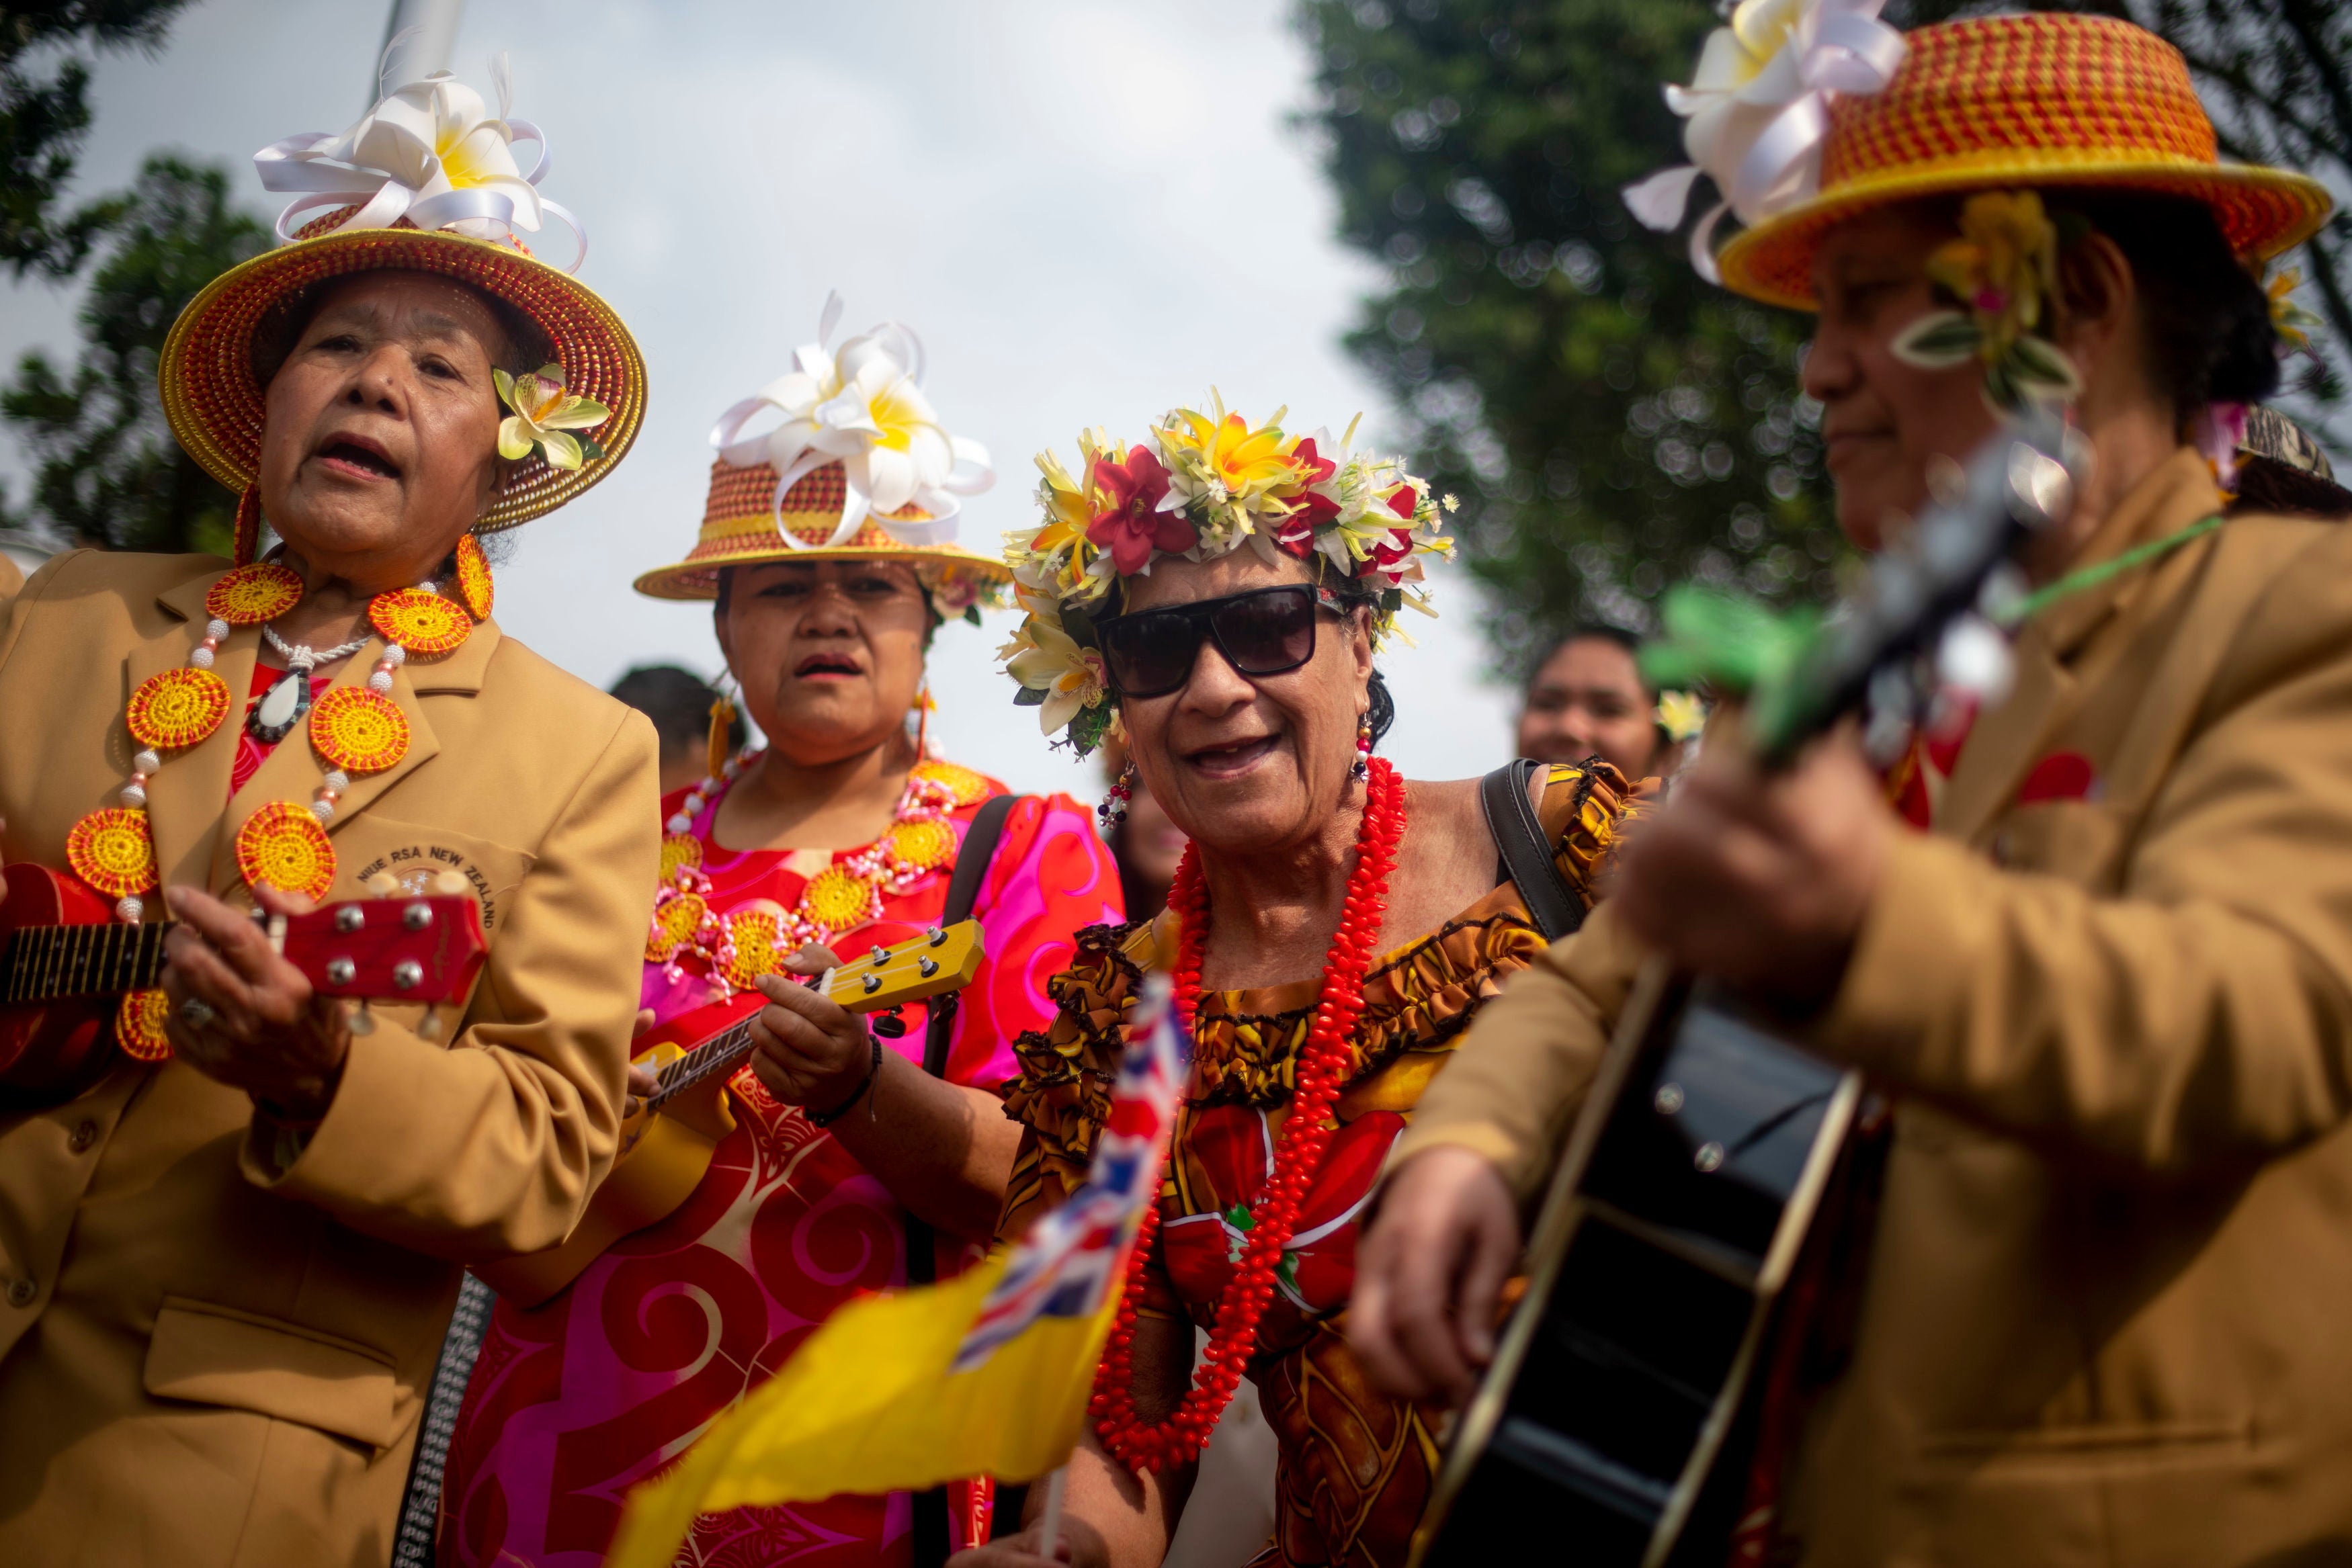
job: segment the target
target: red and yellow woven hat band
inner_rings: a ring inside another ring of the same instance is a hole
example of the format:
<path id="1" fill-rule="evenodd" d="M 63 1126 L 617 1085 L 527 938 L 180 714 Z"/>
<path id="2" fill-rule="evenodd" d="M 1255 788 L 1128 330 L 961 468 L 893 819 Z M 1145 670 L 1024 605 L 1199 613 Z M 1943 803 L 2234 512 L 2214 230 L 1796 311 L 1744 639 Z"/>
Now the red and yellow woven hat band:
<path id="1" fill-rule="evenodd" d="M 2305 240 L 2326 222 L 2334 204 L 2322 184 L 2296 172 L 2219 162 L 2214 134 L 2179 50 L 2144 28 L 2110 17 L 2044 13 L 1959 20 L 1908 32 L 1901 64 L 1882 91 L 1832 95 L 1815 193 L 1756 222 L 1729 241 L 1716 258 L 1726 287 L 1769 304 L 1813 308 L 1811 271 L 1820 239 L 1835 224 L 1871 208 L 1924 196 L 2001 187 L 2089 187 L 2142 191 L 2193 198 L 2210 207 L 2232 250 L 2250 260 L 2266 260 Z"/>
<path id="2" fill-rule="evenodd" d="M 1010 570 L 1002 562 L 949 542 L 909 544 L 891 531 L 890 524 L 919 526 L 931 521 L 931 514 L 911 502 L 886 515 L 868 512 L 846 538 L 837 538 L 847 497 L 847 478 L 841 462 L 826 463 L 804 474 L 777 498 L 780 474 L 767 463 L 736 465 L 722 457 L 713 463 L 704 517 L 698 542 L 684 560 L 644 573 L 634 581 L 636 591 L 650 597 L 676 600 L 715 600 L 719 571 L 722 568 L 794 560 L 854 559 L 906 559 L 918 565 L 929 587 L 946 576 L 968 580 L 976 590 L 993 591 L 1010 583 Z"/>

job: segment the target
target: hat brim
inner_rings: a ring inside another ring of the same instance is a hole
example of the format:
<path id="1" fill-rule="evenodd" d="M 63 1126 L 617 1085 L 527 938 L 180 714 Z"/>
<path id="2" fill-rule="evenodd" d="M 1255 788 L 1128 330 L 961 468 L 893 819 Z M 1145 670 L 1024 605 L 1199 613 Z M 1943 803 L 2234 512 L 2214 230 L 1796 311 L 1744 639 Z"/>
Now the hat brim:
<path id="1" fill-rule="evenodd" d="M 1011 570 L 1004 562 L 952 544 L 925 547 L 810 547 L 795 549 L 770 539 L 739 551 L 704 555 L 644 573 L 634 581 L 635 591 L 652 598 L 677 601 L 709 601 L 717 598 L 718 574 L 722 569 L 786 562 L 814 562 L 827 560 L 887 560 L 955 565 L 1000 588 L 1013 581 Z"/>
<path id="2" fill-rule="evenodd" d="M 378 270 L 412 270 L 439 275 L 473 286 L 523 315 L 552 342 L 570 392 L 604 404 L 612 416 L 590 434 L 606 455 L 578 469 L 554 469 L 537 451 L 512 465 L 506 486 L 475 526 L 478 532 L 502 530 L 552 510 L 595 485 L 614 468 L 636 438 L 646 408 L 646 375 L 641 350 L 622 320 L 598 295 L 568 275 L 509 246 L 439 231 L 371 228 L 336 232 L 279 246 L 232 267 L 205 287 L 184 309 L 169 334 L 157 367 L 159 388 L 171 431 L 201 468 L 233 491 L 242 492 L 259 473 L 265 394 L 251 368 L 254 333 L 270 308 L 296 291 L 330 279 Z"/>
<path id="3" fill-rule="evenodd" d="M 2087 162 L 2082 150 L 2003 149 L 1994 155 L 1957 160 L 1849 182 L 1735 235 L 1716 256 L 1724 287 L 1759 302 L 1801 310 L 1817 309 L 1811 274 L 1821 240 L 1831 228 L 1864 212 L 1914 198 L 1997 187 L 2122 189 L 2191 197 L 2210 207 L 2234 255 L 2265 261 L 2312 237 L 2333 209 L 2333 198 L 2319 182 L 2293 172 L 2251 165 L 2206 163 L 2184 159 L 2134 159 L 2108 163 Z"/>

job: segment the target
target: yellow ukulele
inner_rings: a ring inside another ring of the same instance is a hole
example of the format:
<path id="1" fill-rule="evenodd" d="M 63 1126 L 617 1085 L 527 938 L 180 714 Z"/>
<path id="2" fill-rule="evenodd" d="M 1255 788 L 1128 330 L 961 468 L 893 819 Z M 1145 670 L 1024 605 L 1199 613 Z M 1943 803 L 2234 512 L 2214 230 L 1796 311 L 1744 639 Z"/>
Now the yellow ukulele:
<path id="1" fill-rule="evenodd" d="M 485 1283 L 519 1307 L 536 1307 L 566 1287 L 613 1243 L 676 1212 L 699 1184 L 719 1143 L 736 1125 L 725 1092 L 726 1080 L 751 1055 L 752 1019 L 767 1000 L 755 990 L 680 1016 L 643 1038 L 634 1063 L 654 1070 L 656 1085 L 622 1125 L 619 1156 L 570 1237 L 554 1248 L 478 1266 L 473 1271 Z M 881 1010 L 959 988 L 971 981 L 984 955 L 980 924 L 966 920 L 845 963 L 819 976 L 813 988 L 852 1013 Z"/>

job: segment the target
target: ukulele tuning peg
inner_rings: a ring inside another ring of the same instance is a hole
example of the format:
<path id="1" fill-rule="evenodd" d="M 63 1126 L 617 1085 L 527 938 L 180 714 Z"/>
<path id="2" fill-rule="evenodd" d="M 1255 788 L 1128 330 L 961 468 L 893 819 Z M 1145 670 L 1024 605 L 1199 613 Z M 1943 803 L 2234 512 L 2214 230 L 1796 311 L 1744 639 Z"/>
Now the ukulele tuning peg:
<path id="1" fill-rule="evenodd" d="M 443 1030 L 443 1022 L 437 1004 L 428 1004 L 415 1029 L 415 1032 L 420 1039 L 430 1041 L 437 1041 L 441 1037 Z"/>
<path id="2" fill-rule="evenodd" d="M 870 1020 L 873 1032 L 883 1037 L 896 1039 L 907 1033 L 907 1026 L 897 1007 L 877 1012 Z"/>
<path id="3" fill-rule="evenodd" d="M 365 1036 L 373 1033 L 376 1026 L 375 1019 L 364 998 L 353 1001 L 348 1012 L 347 1020 L 349 1030 L 353 1036 Z"/>

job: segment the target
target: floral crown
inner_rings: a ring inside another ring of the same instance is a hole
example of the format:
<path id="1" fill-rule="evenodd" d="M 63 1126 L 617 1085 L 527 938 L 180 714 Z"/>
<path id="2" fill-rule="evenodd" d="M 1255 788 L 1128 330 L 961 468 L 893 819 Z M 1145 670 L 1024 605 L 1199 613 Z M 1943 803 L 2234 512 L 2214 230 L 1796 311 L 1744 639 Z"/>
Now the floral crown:
<path id="1" fill-rule="evenodd" d="M 1045 734 L 1066 730 L 1066 741 L 1082 757 L 1101 741 L 1116 716 L 1092 622 L 1118 612 L 1119 579 L 1147 574 L 1158 558 L 1213 560 L 1247 543 L 1270 563 L 1288 557 L 1309 563 L 1328 589 L 1338 579 L 1371 601 L 1374 647 L 1384 644 L 1402 607 L 1431 614 L 1420 557 L 1453 552 L 1441 523 L 1454 499 L 1433 496 L 1427 482 L 1405 471 L 1402 459 L 1355 452 L 1355 423 L 1335 442 L 1325 429 L 1294 438 L 1279 428 L 1283 410 L 1258 426 L 1226 408 L 1213 390 L 1208 411 L 1177 407 L 1148 432 L 1146 441 L 1124 447 L 1099 429 L 1082 433 L 1076 476 L 1051 451 L 1039 455 L 1041 526 L 1008 534 L 1005 554 L 1026 619 L 999 655 L 1019 686 L 1015 704 L 1038 707 Z"/>

